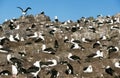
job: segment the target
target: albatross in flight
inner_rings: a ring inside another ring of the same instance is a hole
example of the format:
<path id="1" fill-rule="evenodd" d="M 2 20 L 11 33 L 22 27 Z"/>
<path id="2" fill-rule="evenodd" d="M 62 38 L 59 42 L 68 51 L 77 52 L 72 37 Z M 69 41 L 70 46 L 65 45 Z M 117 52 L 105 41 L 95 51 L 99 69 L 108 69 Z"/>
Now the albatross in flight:
<path id="1" fill-rule="evenodd" d="M 22 14 L 23 16 L 27 14 L 28 9 L 31 9 L 31 7 L 27 7 L 26 9 L 22 9 L 21 7 L 16 7 L 19 8 L 22 12 Z"/>

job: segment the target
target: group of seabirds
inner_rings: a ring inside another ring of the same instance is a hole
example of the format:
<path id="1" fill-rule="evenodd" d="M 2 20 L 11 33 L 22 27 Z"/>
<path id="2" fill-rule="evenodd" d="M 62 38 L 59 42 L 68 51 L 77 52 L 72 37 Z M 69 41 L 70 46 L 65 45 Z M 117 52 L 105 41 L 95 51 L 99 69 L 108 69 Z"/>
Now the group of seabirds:
<path id="1" fill-rule="evenodd" d="M 98 77 L 101 78 L 107 78 L 103 76 L 107 76 L 113 78 L 120 78 L 120 66 L 120 55 L 119 51 L 120 45 L 120 22 L 119 17 L 111 16 L 107 15 L 109 16 L 103 17 L 102 15 L 98 15 L 96 19 L 89 19 L 85 17 L 83 17 L 75 22 L 71 20 L 69 20 L 61 23 L 56 15 L 55 18 L 52 22 L 50 19 L 40 22 L 42 21 L 36 21 L 39 16 L 41 20 L 42 19 L 46 18 L 45 12 L 41 12 L 40 14 L 33 17 L 35 20 L 31 22 L 25 20 L 30 20 L 31 16 L 27 15 L 27 11 L 32 8 L 29 7 L 25 10 L 20 7 L 16 7 L 19 8 L 22 12 L 22 14 L 24 18 L 15 19 L 15 18 L 4 22 L 0 27 L 0 54 L 4 56 L 5 61 L 1 59 L 0 70 L 0 75 L 3 76 L 12 76 L 12 78 L 19 78 L 19 75 L 23 75 L 27 76 L 23 78 L 42 78 L 45 74 L 44 78 L 66 78 L 70 76 L 72 77 L 70 78 L 86 78 L 81 74 L 86 74 L 99 73 Z M 10 69 L 9 70 L 5 68 L 2 67 L 7 67 Z M 22 50 L 18 49 L 22 47 Z M 98 70 L 102 70 L 101 72 Z M 65 76 L 61 75 L 65 74 Z M 100 64 L 102 65 L 97 65 Z"/>

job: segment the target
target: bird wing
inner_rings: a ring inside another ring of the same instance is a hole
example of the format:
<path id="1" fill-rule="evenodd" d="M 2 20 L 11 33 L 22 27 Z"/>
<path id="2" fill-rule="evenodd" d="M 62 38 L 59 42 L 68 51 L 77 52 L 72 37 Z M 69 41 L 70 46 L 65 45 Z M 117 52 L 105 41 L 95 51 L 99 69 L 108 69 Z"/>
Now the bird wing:
<path id="1" fill-rule="evenodd" d="M 69 58 L 71 58 L 75 60 L 80 60 L 80 57 L 79 57 L 75 55 L 74 55 Z"/>
<path id="2" fill-rule="evenodd" d="M 78 40 L 75 40 L 72 42 L 77 43 L 82 43 Z"/>
<path id="3" fill-rule="evenodd" d="M 51 61 L 47 61 L 49 62 L 46 62 L 46 65 L 55 64 Z"/>
<path id="4" fill-rule="evenodd" d="M 75 46 L 73 43 L 70 48 L 73 49 Z"/>
<path id="5" fill-rule="evenodd" d="M 92 40 L 86 38 L 85 40 L 89 42 L 92 42 Z"/>
<path id="6" fill-rule="evenodd" d="M 113 76 L 113 74 L 115 71 L 111 68 L 107 69 L 105 71 L 112 76 Z"/>
<path id="7" fill-rule="evenodd" d="M 22 60 L 15 57 L 13 57 L 9 59 L 13 62 L 16 62 L 19 63 L 17 62 L 21 63 L 22 61 Z"/>
<path id="8" fill-rule="evenodd" d="M 53 48 L 49 47 L 50 48 L 47 48 L 43 51 L 55 52 L 56 52 Z"/>
<path id="9" fill-rule="evenodd" d="M 31 67 L 27 69 L 27 71 L 28 73 L 33 72 L 35 72 L 39 70 L 39 68 L 34 66 L 31 66 Z"/>
<path id="10" fill-rule="evenodd" d="M 86 57 L 91 58 L 97 55 L 96 53 L 93 53 L 91 54 Z"/>
<path id="11" fill-rule="evenodd" d="M 84 67 L 83 69 L 84 71 L 87 70 L 88 67 Z"/>
<path id="12" fill-rule="evenodd" d="M 66 69 L 70 69 L 73 70 L 73 66 L 68 63 L 67 66 L 68 68 Z"/>
<path id="13" fill-rule="evenodd" d="M 11 75 L 11 72 L 7 70 L 4 70 L 0 72 L 0 75 L 8 73 L 8 75 Z"/>
<path id="14" fill-rule="evenodd" d="M 16 7 L 18 8 L 22 11 L 24 10 L 20 7 Z"/>
<path id="15" fill-rule="evenodd" d="M 25 11 L 26 13 L 28 9 L 32 9 L 29 7 L 27 7 Z"/>

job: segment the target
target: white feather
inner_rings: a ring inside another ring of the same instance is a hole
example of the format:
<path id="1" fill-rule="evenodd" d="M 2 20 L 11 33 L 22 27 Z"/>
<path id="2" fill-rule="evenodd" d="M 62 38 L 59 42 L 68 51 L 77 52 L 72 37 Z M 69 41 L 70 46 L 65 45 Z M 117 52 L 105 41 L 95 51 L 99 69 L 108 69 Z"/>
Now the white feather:
<path id="1" fill-rule="evenodd" d="M 116 68 L 120 68 L 120 63 L 119 62 L 115 62 L 115 64 L 114 64 Z"/>
<path id="2" fill-rule="evenodd" d="M 83 72 L 88 73 L 92 73 L 93 71 L 92 65 L 87 66 L 89 67 Z"/>
<path id="3" fill-rule="evenodd" d="M 17 67 L 14 65 L 12 65 L 12 73 L 13 75 L 17 75 L 18 73 Z"/>

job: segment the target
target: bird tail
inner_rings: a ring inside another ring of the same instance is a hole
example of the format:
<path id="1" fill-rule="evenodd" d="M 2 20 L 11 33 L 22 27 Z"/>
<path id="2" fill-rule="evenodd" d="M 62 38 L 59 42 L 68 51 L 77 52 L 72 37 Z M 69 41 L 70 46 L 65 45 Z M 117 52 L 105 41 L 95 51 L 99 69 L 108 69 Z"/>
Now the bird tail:
<path id="1" fill-rule="evenodd" d="M 77 60 L 78 63 L 81 64 L 80 60 Z"/>
<path id="2" fill-rule="evenodd" d="M 49 54 L 56 55 L 54 54 L 56 53 L 52 52 Z"/>
<path id="3" fill-rule="evenodd" d="M 32 77 L 34 78 L 41 78 L 38 76 L 39 75 Z"/>

